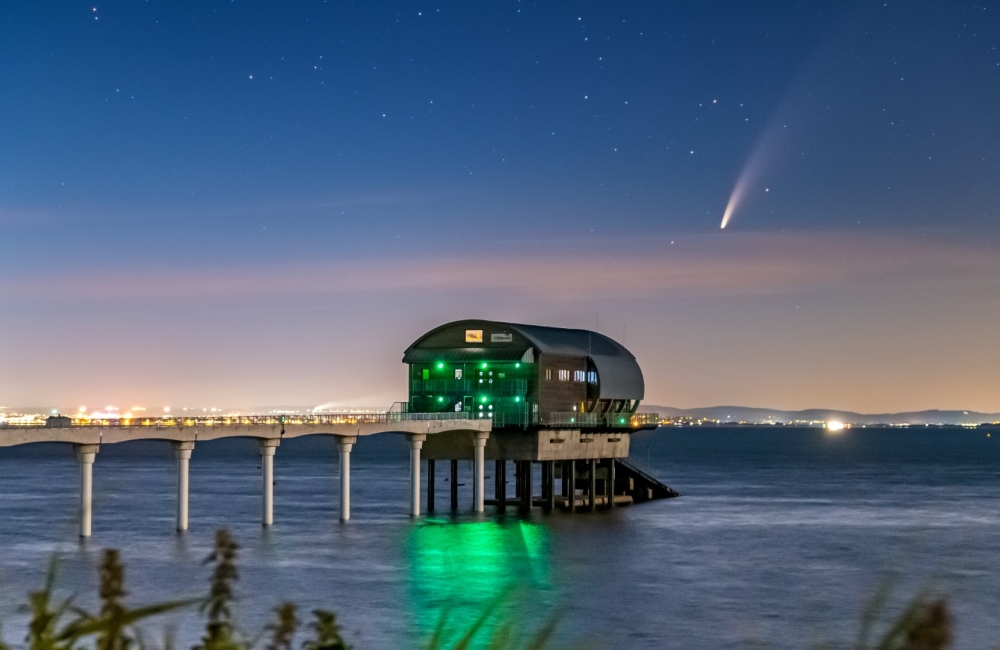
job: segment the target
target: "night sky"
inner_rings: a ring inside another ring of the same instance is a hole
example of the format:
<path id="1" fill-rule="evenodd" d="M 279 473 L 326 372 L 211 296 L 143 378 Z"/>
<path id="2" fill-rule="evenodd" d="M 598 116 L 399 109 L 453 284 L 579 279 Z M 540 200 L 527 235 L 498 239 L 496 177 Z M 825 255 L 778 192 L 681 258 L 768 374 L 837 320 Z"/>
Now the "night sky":
<path id="1" fill-rule="evenodd" d="M 386 406 L 407 395 L 401 351 L 424 331 L 450 320 L 469 317 L 599 329 L 634 351 L 646 376 L 648 403 L 686 407 L 732 404 L 786 408 L 824 407 L 876 411 L 934 408 L 1000 409 L 1000 4 L 968 2 L 291 2 L 8 2 L 0 6 L 0 406 L 241 407 L 280 405 Z M 719 227 L 735 186 L 742 190 L 727 228 Z"/>

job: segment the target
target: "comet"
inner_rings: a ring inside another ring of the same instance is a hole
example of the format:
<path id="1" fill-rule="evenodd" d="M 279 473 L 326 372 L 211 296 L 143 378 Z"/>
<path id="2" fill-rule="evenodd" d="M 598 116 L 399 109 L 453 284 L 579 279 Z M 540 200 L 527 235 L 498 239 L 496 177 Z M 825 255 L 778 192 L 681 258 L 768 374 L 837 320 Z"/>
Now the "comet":
<path id="1" fill-rule="evenodd" d="M 728 201 L 721 223 L 720 228 L 724 230 L 736 212 L 742 204 L 751 189 L 757 185 L 763 170 L 766 166 L 766 161 L 770 159 L 774 147 L 769 144 L 773 141 L 765 136 L 758 142 L 747 161 L 741 170 Z"/>
<path id="2" fill-rule="evenodd" d="M 747 188 L 750 183 L 750 166 L 748 163 L 743 169 L 740 174 L 734 187 L 726 207 L 721 223 L 720 228 L 725 229 L 736 210 L 742 202 L 746 193 Z"/>
<path id="3" fill-rule="evenodd" d="M 729 199 L 719 228 L 725 229 L 735 214 L 750 194 L 753 189 L 759 185 L 765 170 L 769 168 L 773 159 L 777 156 L 783 142 L 786 142 L 789 136 L 788 121 L 777 116 L 771 119 L 740 172 Z M 778 115 L 788 114 L 787 106 L 784 110 L 779 111 Z"/>

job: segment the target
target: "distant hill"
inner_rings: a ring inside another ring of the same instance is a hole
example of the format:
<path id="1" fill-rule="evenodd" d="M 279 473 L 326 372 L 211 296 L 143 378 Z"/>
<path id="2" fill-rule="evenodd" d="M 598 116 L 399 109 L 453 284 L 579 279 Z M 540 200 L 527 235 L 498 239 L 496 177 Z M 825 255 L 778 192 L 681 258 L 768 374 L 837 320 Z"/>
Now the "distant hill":
<path id="1" fill-rule="evenodd" d="M 987 413 L 971 411 L 949 410 L 928 410 L 912 412 L 867 414 L 831 409 L 809 409 L 796 411 L 738 406 L 721 406 L 686 409 L 654 405 L 642 404 L 639 410 L 645 412 L 658 412 L 662 417 L 679 418 L 684 417 L 697 419 L 701 418 L 721 421 L 757 423 L 770 422 L 782 422 L 837 421 L 853 424 L 974 424 L 1000 421 L 1000 413 Z"/>

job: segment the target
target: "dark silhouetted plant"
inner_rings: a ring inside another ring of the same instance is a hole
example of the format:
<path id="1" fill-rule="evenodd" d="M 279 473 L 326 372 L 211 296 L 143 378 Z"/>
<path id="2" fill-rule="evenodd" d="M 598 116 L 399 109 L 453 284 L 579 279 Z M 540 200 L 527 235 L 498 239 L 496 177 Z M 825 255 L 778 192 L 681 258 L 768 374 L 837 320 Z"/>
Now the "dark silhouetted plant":
<path id="1" fill-rule="evenodd" d="M 267 630 L 271 632 L 271 638 L 270 643 L 266 646 L 267 650 L 291 650 L 293 639 L 299 623 L 296 617 L 296 604 L 286 602 L 282 604 L 275 610 L 277 615 L 277 621 L 268 626 Z"/>
<path id="2" fill-rule="evenodd" d="M 303 650 L 350 650 L 350 648 L 343 640 L 340 633 L 340 628 L 336 621 L 335 613 L 323 610 L 313 610 L 314 621 L 309 626 L 315 634 L 315 638 L 304 642 L 302 646 Z"/>
<path id="3" fill-rule="evenodd" d="M 243 650 L 249 645 L 236 638 L 231 616 L 230 605 L 234 598 L 233 584 L 238 578 L 236 563 L 238 546 L 226 529 L 219 529 L 216 534 L 213 551 L 206 559 L 204 564 L 215 563 L 211 579 L 209 596 L 202 605 L 201 611 L 207 613 L 206 633 L 198 650 Z"/>

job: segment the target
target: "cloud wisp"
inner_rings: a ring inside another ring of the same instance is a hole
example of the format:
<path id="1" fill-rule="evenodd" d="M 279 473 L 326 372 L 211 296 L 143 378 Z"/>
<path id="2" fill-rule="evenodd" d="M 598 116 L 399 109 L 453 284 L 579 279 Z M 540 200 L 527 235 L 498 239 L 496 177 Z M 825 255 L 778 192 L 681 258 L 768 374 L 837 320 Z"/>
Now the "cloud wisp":
<path id="1" fill-rule="evenodd" d="M 86 270 L 71 274 L 8 275 L 0 280 L 0 300 L 109 301 L 134 300 L 184 300 L 354 294 L 389 292 L 501 291 L 516 295 L 569 299 L 601 297 L 769 294 L 855 286 L 860 282 L 928 283 L 957 282 L 967 286 L 982 282 L 996 285 L 991 279 L 1000 276 L 1000 262 L 968 241 L 931 246 L 917 238 L 891 235 L 870 236 L 835 233 L 768 235 L 743 232 L 735 236 L 692 236 L 678 243 L 648 242 L 596 252 L 491 254 L 483 256 L 447 255 L 384 260 L 345 260 L 322 262 L 272 262 L 250 266 L 158 267 Z"/>

